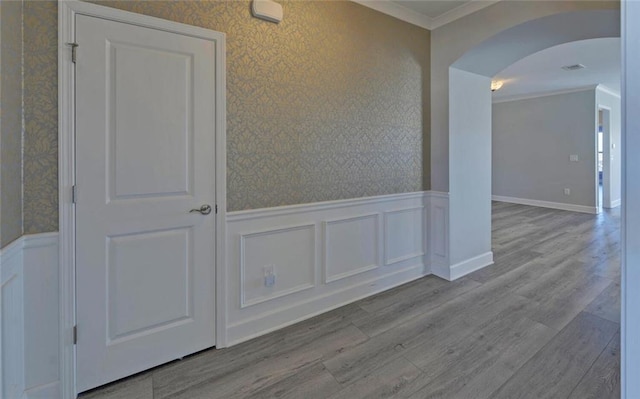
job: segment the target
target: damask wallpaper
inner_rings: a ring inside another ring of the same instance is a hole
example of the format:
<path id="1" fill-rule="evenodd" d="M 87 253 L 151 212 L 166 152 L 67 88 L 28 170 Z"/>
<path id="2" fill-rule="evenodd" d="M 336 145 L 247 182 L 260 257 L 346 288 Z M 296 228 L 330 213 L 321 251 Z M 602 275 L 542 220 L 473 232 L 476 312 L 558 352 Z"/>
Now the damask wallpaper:
<path id="1" fill-rule="evenodd" d="M 2 1 L 0 5 L 0 159 L 0 247 L 3 247 L 22 235 L 22 162 L 21 158 L 22 144 L 22 64 L 21 60 L 22 44 L 22 1 Z"/>
<path id="2" fill-rule="evenodd" d="M 227 39 L 227 103 L 228 207 L 229 211 L 423 190 L 429 188 L 429 32 L 349 1 L 279 1 L 284 7 L 284 19 L 279 25 L 251 18 L 249 1 L 153 1 L 95 1 L 100 4 L 225 32 Z M 25 8 L 25 231 L 31 233 L 57 229 L 56 156 L 56 6 L 53 2 L 27 1 Z"/>
<path id="3" fill-rule="evenodd" d="M 54 231 L 58 230 L 58 221 L 57 138 L 58 134 L 57 125 L 57 2 L 49 0 L 24 0 L 24 121 L 25 125 L 23 165 L 24 171 L 24 234 Z"/>

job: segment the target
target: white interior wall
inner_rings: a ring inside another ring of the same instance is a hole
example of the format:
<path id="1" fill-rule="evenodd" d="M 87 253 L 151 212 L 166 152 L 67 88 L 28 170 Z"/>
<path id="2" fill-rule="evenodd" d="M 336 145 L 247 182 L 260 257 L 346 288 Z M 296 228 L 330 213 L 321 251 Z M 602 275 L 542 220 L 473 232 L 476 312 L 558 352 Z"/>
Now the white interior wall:
<path id="1" fill-rule="evenodd" d="M 596 201 L 595 170 L 596 166 L 595 153 L 596 149 L 594 120 L 595 90 L 590 89 L 585 91 L 553 95 L 493 104 L 492 163 L 492 192 L 494 196 L 587 206 L 595 212 Z M 578 162 L 570 162 L 570 154 L 578 155 Z M 565 195 L 564 188 L 570 188 L 570 195 Z"/>
<path id="2" fill-rule="evenodd" d="M 491 159 L 491 101 L 490 78 L 457 69 L 451 68 L 449 74 L 450 78 L 449 93 L 450 98 L 449 109 L 449 148 L 450 194 L 449 203 L 451 211 L 449 215 L 450 227 L 450 262 L 452 270 L 461 266 L 466 272 L 492 263 L 491 246 L 491 171 L 487 161 Z M 467 262 L 474 258 L 473 264 L 462 266 L 463 262 Z"/>
<path id="3" fill-rule="evenodd" d="M 624 1 L 622 10 L 623 26 L 622 32 L 623 54 L 622 128 L 623 132 L 622 150 L 624 170 L 623 174 L 622 213 L 623 226 L 622 231 L 623 258 L 622 279 L 622 339 L 621 358 L 622 398 L 640 398 L 640 338 L 640 291 L 637 286 L 640 281 L 640 221 L 640 151 L 640 83 L 640 74 L 636 71 L 640 70 L 640 25 L 636 22 L 640 20 L 640 2 Z"/>
<path id="4" fill-rule="evenodd" d="M 488 79 L 515 61 L 542 49 L 571 41 L 602 37 L 617 37 L 619 33 L 619 4 L 611 2 L 500 2 L 432 31 L 431 42 L 431 187 L 433 191 L 449 192 L 451 199 L 449 216 L 455 215 L 456 220 L 451 221 L 449 268 L 433 273 L 452 279 L 493 262 L 490 247 L 491 234 L 490 223 L 490 206 L 480 214 L 483 204 L 490 204 L 491 193 L 490 180 L 491 168 L 490 145 L 490 116 L 484 143 L 478 147 L 482 153 L 485 144 L 490 151 L 481 163 L 474 159 L 466 160 L 464 152 L 457 153 L 466 146 L 455 148 L 453 143 L 456 127 L 451 127 L 451 122 L 458 120 L 451 110 L 452 103 L 474 95 L 475 79 L 469 79 L 471 83 L 469 89 L 464 88 L 462 81 L 454 83 L 456 70 L 463 70 L 481 75 Z M 460 161 L 464 163 L 460 170 L 465 170 L 467 166 L 474 165 L 473 175 L 488 175 L 486 188 L 483 181 L 466 186 L 469 180 L 456 171 L 450 169 Z M 469 122 L 469 126 L 475 125 L 483 129 L 482 119 L 478 119 L 478 123 Z M 454 98 L 453 88 L 463 94 Z M 474 111 L 461 109 L 471 117 Z M 490 103 L 488 99 L 486 113 L 490 113 Z M 487 252 L 481 253 L 482 248 L 488 248 Z M 457 154 L 456 159 L 451 159 L 452 154 Z M 488 83 L 485 89 L 489 97 Z M 479 106 L 474 103 L 471 108 Z"/>
<path id="5" fill-rule="evenodd" d="M 605 139 L 604 157 L 610 156 L 610 166 L 608 172 L 605 168 L 605 173 L 608 173 L 609 183 L 609 188 L 608 193 L 604 193 L 604 207 L 614 207 L 620 205 L 621 193 L 621 101 L 619 97 L 606 90 L 599 87 L 596 90 L 596 116 L 599 108 L 603 107 L 609 110 L 610 136 L 610 141 Z"/>

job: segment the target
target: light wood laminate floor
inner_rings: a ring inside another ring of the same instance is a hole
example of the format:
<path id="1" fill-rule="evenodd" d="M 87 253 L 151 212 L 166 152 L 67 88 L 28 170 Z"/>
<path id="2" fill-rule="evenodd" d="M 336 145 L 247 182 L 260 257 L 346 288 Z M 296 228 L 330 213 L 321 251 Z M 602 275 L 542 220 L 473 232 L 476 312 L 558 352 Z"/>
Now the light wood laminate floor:
<path id="1" fill-rule="evenodd" d="M 451 283 L 430 276 L 228 349 L 206 351 L 84 394 L 82 399 L 191 398 L 292 398 L 296 399 L 335 398 L 355 399 L 368 398 L 555 398 L 619 398 L 620 339 L 619 334 L 620 290 L 620 267 L 619 210 L 612 210 L 597 216 L 549 209 L 493 202 L 493 246 L 495 264 Z"/>

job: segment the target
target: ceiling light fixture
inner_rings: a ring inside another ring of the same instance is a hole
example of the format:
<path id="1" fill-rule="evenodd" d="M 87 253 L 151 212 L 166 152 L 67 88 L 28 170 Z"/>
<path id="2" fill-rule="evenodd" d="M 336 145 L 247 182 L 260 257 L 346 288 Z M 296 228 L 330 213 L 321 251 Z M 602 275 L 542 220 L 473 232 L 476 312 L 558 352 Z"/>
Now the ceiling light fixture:
<path id="1" fill-rule="evenodd" d="M 503 86 L 503 82 L 501 81 L 492 81 L 491 84 L 491 91 L 493 92 L 498 90 Z"/>

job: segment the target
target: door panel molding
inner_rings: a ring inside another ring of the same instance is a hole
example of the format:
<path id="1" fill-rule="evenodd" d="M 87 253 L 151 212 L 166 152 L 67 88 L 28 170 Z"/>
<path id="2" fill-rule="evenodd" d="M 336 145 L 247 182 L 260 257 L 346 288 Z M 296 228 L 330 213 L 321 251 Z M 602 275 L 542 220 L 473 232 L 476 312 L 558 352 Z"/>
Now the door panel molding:
<path id="1" fill-rule="evenodd" d="M 215 98 L 217 113 L 215 117 L 215 169 L 216 177 L 215 197 L 218 212 L 216 216 L 216 258 L 215 279 L 216 299 L 216 347 L 225 347 L 227 342 L 226 331 L 225 252 L 226 186 L 226 85 L 225 34 L 202 28 L 74 0 L 59 1 L 58 13 L 59 19 L 58 44 L 59 156 L 59 209 L 60 241 L 59 250 L 60 272 L 59 288 L 60 296 L 60 360 L 61 398 L 76 398 L 75 363 L 75 349 L 73 341 L 73 328 L 76 322 L 75 313 L 76 294 L 75 289 L 75 220 L 72 190 L 75 183 L 75 145 L 74 141 L 75 123 L 75 75 L 71 44 L 75 42 L 75 15 L 84 15 L 209 40 L 215 42 L 215 77 L 216 87 Z"/>

